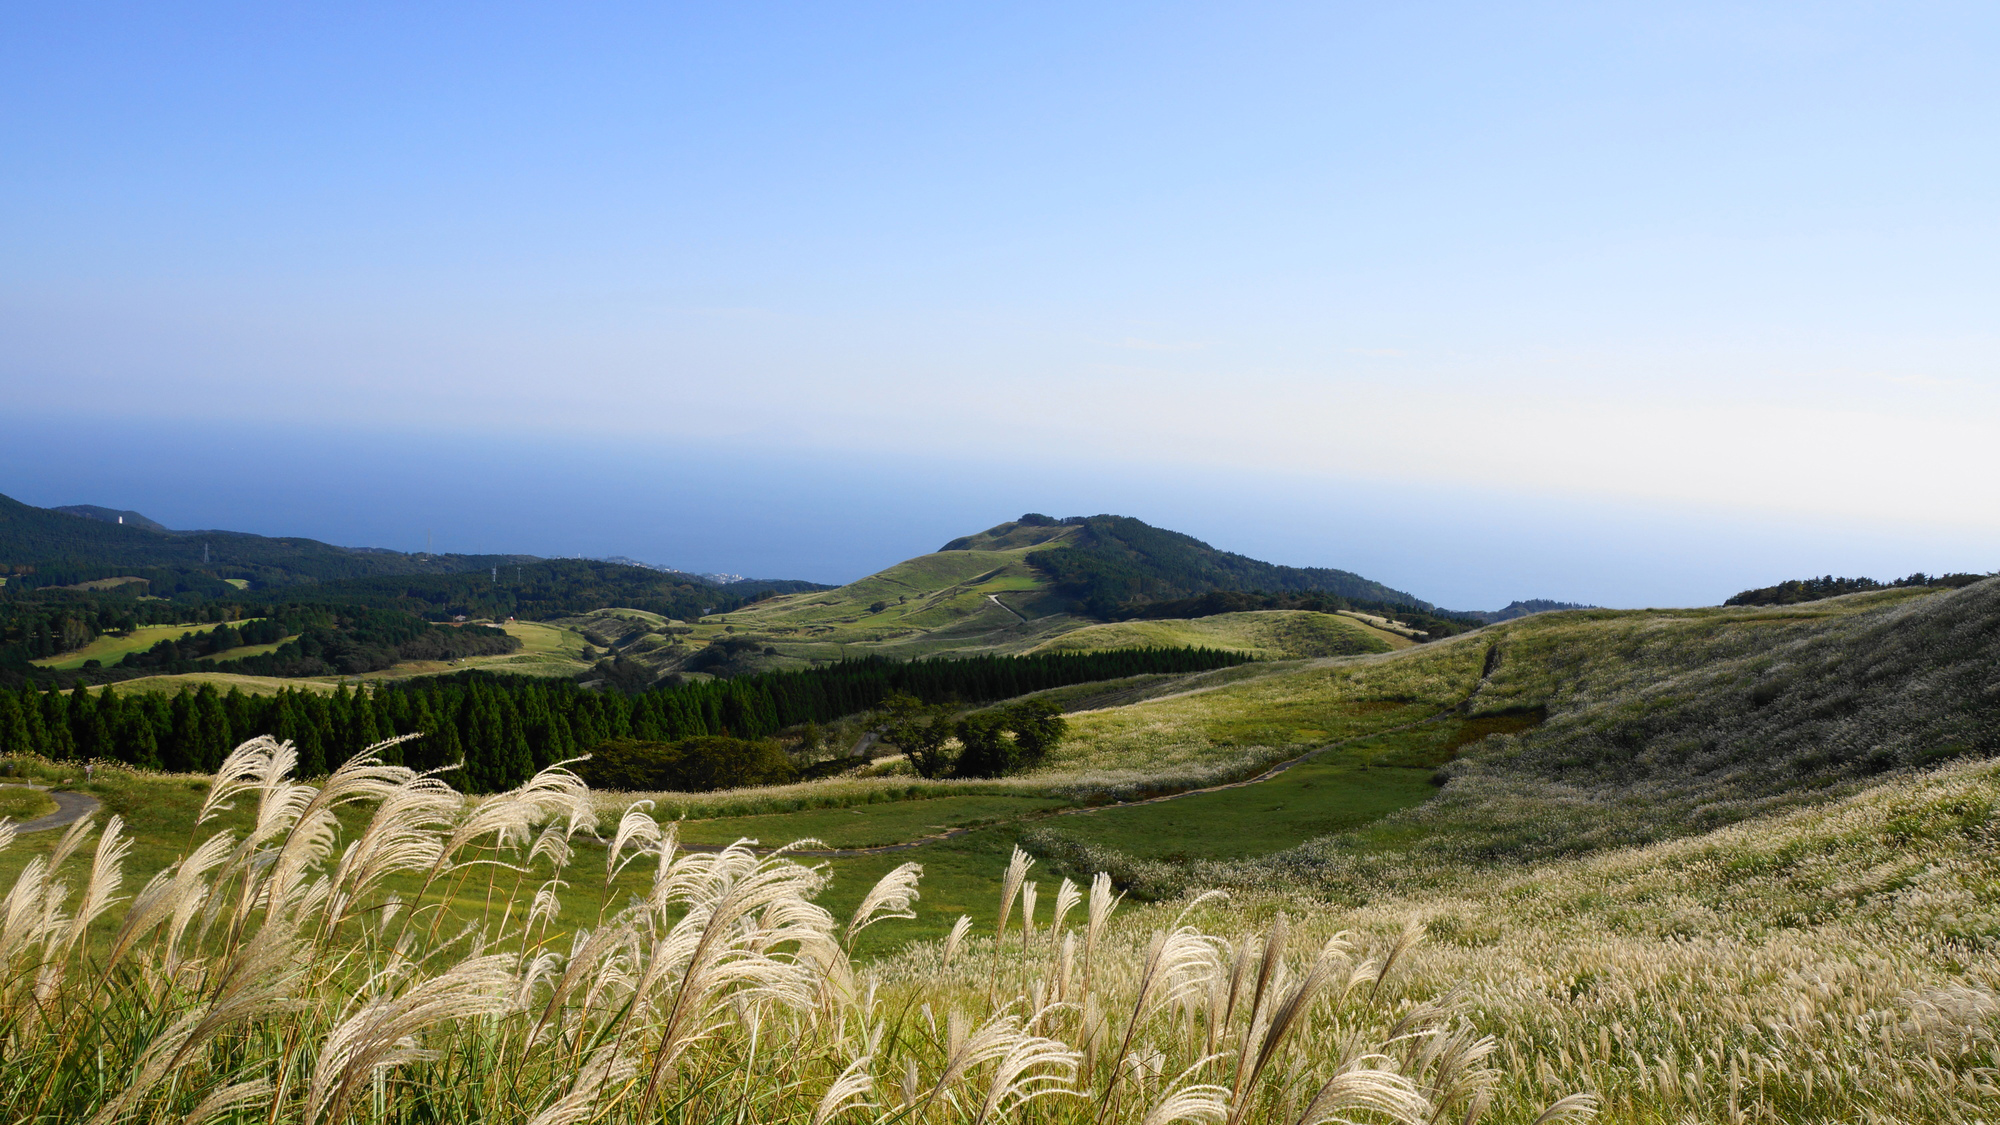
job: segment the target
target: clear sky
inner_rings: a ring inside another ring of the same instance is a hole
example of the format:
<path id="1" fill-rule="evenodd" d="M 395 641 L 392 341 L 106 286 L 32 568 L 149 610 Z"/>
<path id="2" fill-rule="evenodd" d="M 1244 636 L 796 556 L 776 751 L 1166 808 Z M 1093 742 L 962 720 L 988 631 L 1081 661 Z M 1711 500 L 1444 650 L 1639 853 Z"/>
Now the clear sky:
<path id="1" fill-rule="evenodd" d="M 1023 511 L 1127 513 L 1277 562 L 1345 567 L 1462 609 L 1536 595 L 1622 605 L 1702 602 L 1791 575 L 2000 568 L 2000 8 L 1990 4 L 1593 4 L 12 5 L 0 35 L 0 491 L 30 502 L 133 506 L 173 526 L 226 526 L 409 549 L 435 527 L 441 548 L 625 554 L 693 568 L 842 580 Z"/>

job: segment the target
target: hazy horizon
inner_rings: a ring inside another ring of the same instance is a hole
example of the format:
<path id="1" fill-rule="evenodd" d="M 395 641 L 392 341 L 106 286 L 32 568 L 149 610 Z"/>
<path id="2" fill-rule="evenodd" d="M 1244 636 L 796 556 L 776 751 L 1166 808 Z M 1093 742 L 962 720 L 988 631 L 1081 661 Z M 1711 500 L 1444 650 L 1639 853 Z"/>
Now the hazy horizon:
<path id="1" fill-rule="evenodd" d="M 42 507 L 83 503 L 140 512 L 169 526 L 306 536 L 341 545 L 421 551 L 428 531 L 438 552 L 624 556 L 685 570 L 844 583 L 1031 510 L 1057 516 L 1117 513 L 1196 536 L 1219 548 L 1280 564 L 1347 569 L 1451 609 L 1496 609 L 1514 600 L 1540 597 L 1618 607 L 1714 604 L 1744 588 L 1828 572 L 1889 580 L 1915 571 L 1992 570 L 1994 539 L 1855 522 L 1844 526 L 1672 505 L 1594 504 L 1518 494 L 1415 487 L 1360 478 L 1306 482 L 1286 477 L 1098 465 L 1082 473 L 1072 464 L 1037 472 L 1007 463 L 894 458 L 859 464 L 714 447 L 663 451 L 542 446 L 532 457 L 496 458 L 490 446 L 527 447 L 531 434 L 421 441 L 414 434 L 301 429 L 286 448 L 261 456 L 187 445 L 187 431 L 99 424 L 92 433 L 153 468 L 144 474 L 73 454 L 81 421 L 44 425 L 0 452 L 0 492 Z"/>

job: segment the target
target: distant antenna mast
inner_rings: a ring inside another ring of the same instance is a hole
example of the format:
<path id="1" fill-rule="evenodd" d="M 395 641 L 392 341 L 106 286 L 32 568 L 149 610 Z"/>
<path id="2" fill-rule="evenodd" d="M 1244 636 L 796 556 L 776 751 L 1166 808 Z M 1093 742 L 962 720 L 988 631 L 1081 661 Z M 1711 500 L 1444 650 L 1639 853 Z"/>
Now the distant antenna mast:
<path id="1" fill-rule="evenodd" d="M 497 587 L 497 565 L 492 568 L 492 584 Z"/>
<path id="2" fill-rule="evenodd" d="M 428 557 L 432 552 L 432 530 L 427 528 L 426 535 L 426 546 L 425 553 Z"/>
<path id="3" fill-rule="evenodd" d="M 209 544 L 205 541 L 203 545 L 204 555 L 203 559 L 204 565 L 208 564 L 210 560 L 209 549 Z"/>

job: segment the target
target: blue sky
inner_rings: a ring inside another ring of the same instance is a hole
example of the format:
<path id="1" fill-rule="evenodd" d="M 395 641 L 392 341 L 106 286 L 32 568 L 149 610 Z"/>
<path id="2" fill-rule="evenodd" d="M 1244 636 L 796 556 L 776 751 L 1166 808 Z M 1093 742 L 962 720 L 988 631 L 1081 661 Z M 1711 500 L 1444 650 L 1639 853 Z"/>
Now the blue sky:
<path id="1" fill-rule="evenodd" d="M 443 548 L 627 554 L 695 568 L 842 580 L 1021 511 L 1123 512 L 1280 562 L 1342 566 L 1461 608 L 1541 595 L 1623 605 L 1701 602 L 1793 574 L 2000 567 L 2000 325 L 1998 8 L 1977 4 L 1361 5 L 70 5 L 11 11 L 0 44 L 0 459 L 0 491 L 33 502 L 132 506 L 176 526 L 220 525 L 406 548 L 435 526 Z"/>

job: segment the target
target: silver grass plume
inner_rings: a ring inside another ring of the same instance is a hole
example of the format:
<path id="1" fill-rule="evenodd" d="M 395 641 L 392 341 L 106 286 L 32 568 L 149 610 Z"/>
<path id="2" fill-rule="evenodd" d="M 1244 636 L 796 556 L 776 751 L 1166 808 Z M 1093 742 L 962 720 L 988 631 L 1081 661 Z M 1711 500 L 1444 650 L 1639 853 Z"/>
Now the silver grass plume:
<path id="1" fill-rule="evenodd" d="M 1012 1024 L 1002 1042 L 1005 1048 L 994 1069 L 986 1096 L 973 1125 L 982 1125 L 993 1118 L 1013 1119 L 1026 1103 L 1040 1097 L 1063 1094 L 1074 1096 L 1073 1084 L 1081 1054 L 1059 1040 L 1030 1034 L 1020 1024 Z M 1047 1013 L 1039 1010 L 1027 1023 L 1032 1025 L 1040 1022 Z"/>
<path id="2" fill-rule="evenodd" d="M 388 875 L 398 872 L 425 871 L 435 866 L 442 856 L 443 842 L 438 832 L 454 824 L 464 799 L 444 783 L 431 776 L 406 771 L 384 795 L 363 832 L 343 854 L 332 878 L 337 890 L 330 913 L 330 923 L 337 924 Z"/>
<path id="3" fill-rule="evenodd" d="M 955 1008 L 948 1016 L 944 1066 L 923 1103 L 926 1108 L 941 1097 L 956 1102 L 955 1089 L 973 1069 L 987 1062 L 1004 1058 L 1026 1033 L 1021 1018 L 1004 1009 L 975 1031 L 968 1031 L 966 1017 Z"/>
<path id="4" fill-rule="evenodd" d="M 1082 901 L 1082 891 L 1071 879 L 1064 877 L 1061 882 L 1056 893 L 1050 926 L 1050 940 L 1052 947 L 1060 940 L 1067 915 Z"/>
<path id="5" fill-rule="evenodd" d="M 204 1098 L 182 1121 L 182 1125 L 202 1125 L 251 1103 L 268 1099 L 274 1090 L 269 1080 L 260 1078 L 248 1081 L 221 1086 Z"/>
<path id="6" fill-rule="evenodd" d="M 321 1045 L 306 1099 L 304 1121 L 309 1125 L 323 1120 L 339 1121 L 360 1085 L 375 1072 L 430 1057 L 417 1044 L 414 1035 L 437 1023 L 503 1014 L 511 1006 L 514 978 L 508 969 L 509 955 L 488 955 L 464 960 L 436 977 L 419 981 L 397 995 L 372 1000 L 332 1028 Z"/>
<path id="7" fill-rule="evenodd" d="M 48 864 L 45 856 L 31 856 L 4 899 L 0 899 L 0 963 L 12 960 L 21 952 L 43 939 L 46 914 L 44 900 L 48 883 Z"/>
<path id="8" fill-rule="evenodd" d="M 1331 1122 L 1351 1122 L 1344 1114 L 1354 1110 L 1370 1110 L 1381 1114 L 1402 1125 L 1425 1125 L 1430 1115 L 1430 1104 L 1407 1078 L 1392 1071 L 1376 1068 L 1373 1064 L 1391 1061 L 1380 1055 L 1366 1055 L 1351 1061 L 1318 1091 L 1297 1120 L 1296 1125 L 1326 1125 Z"/>
<path id="9" fill-rule="evenodd" d="M 796 1009 L 812 1005 L 815 984 L 793 959 L 777 959 L 763 951 L 787 943 L 832 945 L 833 920 L 809 900 L 824 884 L 825 874 L 777 855 L 761 859 L 741 840 L 717 853 L 687 853 L 678 859 L 656 893 L 659 910 L 681 903 L 686 911 L 655 947 L 637 990 L 644 1003 L 659 980 L 672 971 L 680 978 L 666 1013 L 641 1102 L 648 1107 L 683 1050 L 715 1027 L 717 999 L 738 986 Z M 740 924 L 761 912 L 761 922 Z"/>
<path id="10" fill-rule="evenodd" d="M 1140 1028 L 1158 1011 L 1204 989 L 1220 965 L 1215 941 L 1187 926 L 1165 933 L 1155 932 L 1149 945 L 1128 1020 L 1104 1094 L 1099 1113 L 1100 1118 L 1118 1089 L 1118 1081 L 1130 1056 L 1134 1040 Z"/>
<path id="11" fill-rule="evenodd" d="M 873 1092 L 874 1080 L 868 1069 L 871 1060 L 870 1056 L 863 1056 L 850 1064 L 828 1089 L 817 1104 L 811 1116 L 809 1125 L 823 1125 L 840 1114 L 852 1110 L 877 1108 L 866 1099 Z"/>
<path id="12" fill-rule="evenodd" d="M 628 806 L 621 818 L 607 855 L 607 885 L 613 881 L 626 864 L 637 858 L 646 845 L 658 846 L 662 837 L 659 824 L 648 812 L 655 804 L 650 800 L 639 800 Z M 621 863 L 621 857 L 628 846 L 636 843 L 642 847 Z"/>
<path id="13" fill-rule="evenodd" d="M 554 920 L 561 912 L 561 902 L 556 890 L 565 885 L 561 880 L 551 879 L 538 888 L 535 894 L 527 917 L 523 923 L 523 930 L 532 930 L 538 921 Z"/>
<path id="14" fill-rule="evenodd" d="M 637 1067 L 634 1061 L 618 1053 L 614 1045 L 606 1045 L 597 1049 L 579 1070 L 567 1091 L 553 1103 L 531 1118 L 528 1125 L 573 1125 L 593 1119 L 602 1113 L 607 1093 L 612 1088 L 626 1083 L 635 1075 Z"/>
<path id="15" fill-rule="evenodd" d="M 890 871 L 877 882 L 852 915 L 846 929 L 846 940 L 851 945 L 856 935 L 875 922 L 889 918 L 913 919 L 917 916 L 910 906 L 921 897 L 917 886 L 923 871 L 922 864 L 907 862 Z"/>
<path id="16" fill-rule="evenodd" d="M 1089 900 L 1084 955 L 1085 989 L 1089 989 L 1095 962 L 1095 953 L 1111 915 L 1123 897 L 1122 892 L 1114 897 L 1112 892 L 1113 884 L 1109 873 L 1099 872 L 1093 876 Z"/>
<path id="17" fill-rule="evenodd" d="M 209 892 L 203 876 L 227 855 L 234 842 L 227 833 L 217 833 L 195 849 L 193 853 L 155 875 L 134 899 L 106 955 L 105 966 L 115 965 L 145 934 L 171 916 L 177 923 L 171 930 L 171 943 L 176 943 L 189 918 Z"/>
<path id="18" fill-rule="evenodd" d="M 942 952 L 942 968 L 948 968 L 954 956 L 960 948 L 966 935 L 972 926 L 972 919 L 967 915 L 962 914 L 954 924 L 945 940 Z"/>
<path id="19" fill-rule="evenodd" d="M 1424 923 L 1416 918 L 1407 922 L 1382 963 L 1368 997 L 1368 1002 L 1372 1005 L 1382 985 L 1400 958 L 1423 939 L 1426 929 Z"/>
<path id="20" fill-rule="evenodd" d="M 1033 882 L 1025 882 L 1021 891 L 1023 938 L 1023 947 L 1024 955 L 1033 936 L 1035 916 L 1038 898 L 1038 886 Z"/>
<path id="21" fill-rule="evenodd" d="M 78 943 L 91 923 L 114 903 L 123 878 L 122 862 L 131 849 L 131 840 L 122 835 L 123 819 L 114 813 L 106 822 L 97 847 L 82 901 L 59 942 L 59 952 L 64 955 Z"/>
<path id="22" fill-rule="evenodd" d="M 1571 1120 L 1582 1120 L 1595 1116 L 1598 1110 L 1598 1101 L 1592 1094 L 1579 1092 L 1570 1094 L 1553 1103 L 1536 1118 L 1533 1125 L 1552 1125 L 1556 1122 Z"/>
<path id="23" fill-rule="evenodd" d="M 258 736 L 239 745 L 227 755 L 219 767 L 197 817 L 196 826 L 204 824 L 215 815 L 235 808 L 231 801 L 239 794 L 264 788 L 273 775 L 272 760 L 281 745 L 269 736 Z"/>
<path id="24" fill-rule="evenodd" d="M 152 1039 L 131 1065 L 123 1088 L 90 1119 L 90 1125 L 103 1125 L 122 1117 L 170 1074 L 194 1057 L 223 1031 L 239 1023 L 293 1011 L 300 1007 L 291 990 L 304 972 L 298 953 L 295 918 L 281 914 L 267 921 L 255 934 L 209 974 L 213 991 L 202 1004 L 193 1007 Z"/>
<path id="25" fill-rule="evenodd" d="M 269 877 L 278 897 L 287 897 L 306 871 L 330 859 L 341 829 L 335 811 L 343 805 L 363 801 L 383 801 L 417 774 L 405 767 L 387 765 L 371 752 L 378 748 L 372 747 L 334 769 L 319 788 L 297 784 L 286 789 L 282 811 L 289 815 L 289 829 L 279 846 Z"/>
<path id="26" fill-rule="evenodd" d="M 1303 978 L 1276 1003 L 1260 1037 L 1257 1019 L 1263 991 L 1275 972 L 1274 962 L 1282 955 L 1284 929 L 1282 916 L 1272 932 L 1273 941 L 1267 944 L 1266 963 L 1258 979 L 1259 995 L 1252 1008 L 1251 1023 L 1243 1038 L 1234 1090 L 1235 1104 L 1230 1117 L 1231 1125 L 1241 1121 L 1251 1102 L 1256 1084 L 1286 1038 L 1304 1017 L 1317 993 L 1347 959 L 1348 947 L 1345 933 L 1334 936 L 1323 945 L 1312 967 Z M 1255 1057 L 1246 1070 L 1243 1062 L 1254 1042 L 1256 1046 Z"/>
<path id="27" fill-rule="evenodd" d="M 1015 898 L 1020 893 L 1027 872 L 1036 861 L 1017 845 L 1013 850 L 1003 879 L 996 937 L 996 941 L 1004 939 Z"/>
<path id="28" fill-rule="evenodd" d="M 1220 1122 L 1229 1114 L 1230 1092 L 1227 1087 L 1214 1084 L 1185 1084 L 1189 1076 L 1219 1056 L 1210 1056 L 1200 1060 L 1177 1077 L 1164 1094 L 1155 1101 L 1141 1120 L 1141 1125 L 1173 1125 L 1177 1122 Z"/>
<path id="29" fill-rule="evenodd" d="M 588 790 L 577 776 L 556 765 L 540 771 L 517 788 L 480 800 L 444 841 L 442 851 L 447 860 L 479 838 L 492 836 L 495 849 L 517 848 L 529 842 L 536 824 L 556 816 L 579 817 L 579 808 L 588 808 Z"/>

